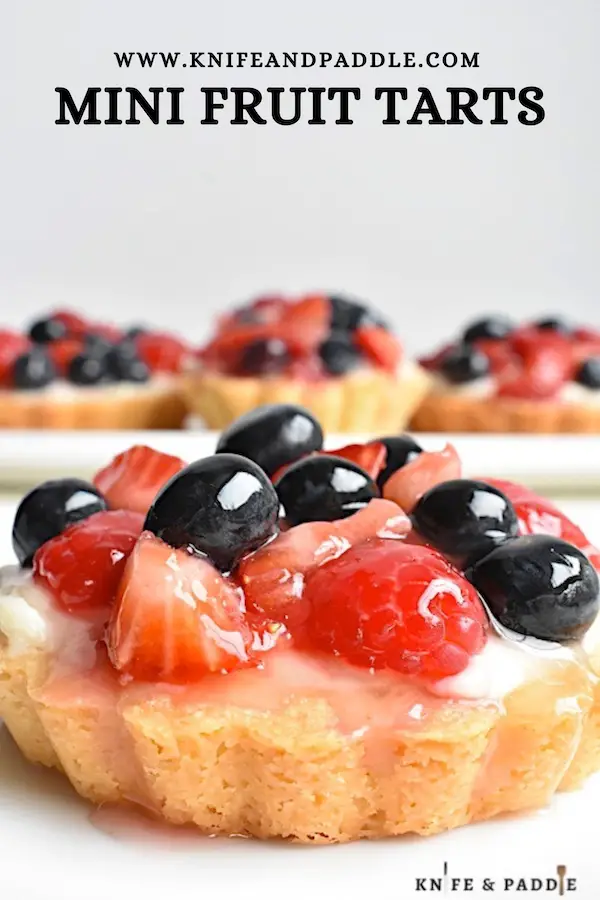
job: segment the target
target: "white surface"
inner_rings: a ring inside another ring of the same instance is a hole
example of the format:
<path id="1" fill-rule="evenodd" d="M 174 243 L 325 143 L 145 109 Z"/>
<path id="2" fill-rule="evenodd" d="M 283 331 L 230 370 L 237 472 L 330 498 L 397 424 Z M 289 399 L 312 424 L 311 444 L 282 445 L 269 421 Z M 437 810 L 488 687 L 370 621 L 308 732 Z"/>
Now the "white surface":
<path id="1" fill-rule="evenodd" d="M 17 324 L 50 303 L 73 304 L 94 315 L 172 324 L 191 336 L 203 334 L 213 311 L 262 290 L 346 290 L 369 298 L 397 321 L 413 347 L 424 348 L 488 307 L 527 316 L 549 308 L 598 323 L 596 258 L 600 211 L 597 106 L 599 5 L 595 0 L 504 0 L 501 10 L 480 0 L 376 0 L 309 0 L 283 8 L 280 0 L 230 0 L 214 2 L 147 0 L 21 0 L 4 4 L 0 36 L 2 127 L 11 140 L 1 141 L 0 293 L 3 317 Z M 125 50 L 156 51 L 240 50 L 382 52 L 478 51 L 481 68 L 219 69 L 118 68 L 112 53 Z M 514 122 L 515 102 L 507 126 L 384 126 L 372 93 L 376 85 L 405 86 L 414 99 L 418 85 L 429 86 L 447 118 L 447 86 L 541 86 L 547 113 L 544 123 L 530 128 Z M 201 86 L 253 86 L 261 90 L 271 86 L 359 86 L 363 93 L 353 125 L 231 126 L 227 109 L 219 126 L 201 126 Z M 67 86 L 78 99 L 89 86 L 184 86 L 186 125 L 57 126 L 57 86 Z"/>
<path id="2" fill-rule="evenodd" d="M 62 432 L 0 431 L 0 481 L 4 484 L 17 481 L 39 481 L 46 477 L 69 475 L 90 476 L 114 456 L 134 444 L 143 443 L 191 461 L 214 452 L 218 435 L 214 432 Z M 447 440 L 454 443 L 461 457 L 466 475 L 490 475 L 526 481 L 533 484 L 600 486 L 600 437 L 574 436 L 556 437 L 473 435 L 414 435 L 426 449 L 440 449 Z M 353 441 L 364 441 L 364 436 L 329 435 L 325 444 L 330 448 L 340 447 Z"/>
<path id="3" fill-rule="evenodd" d="M 74 795 L 57 774 L 38 770 L 24 762 L 0 728 L 0 897 L 12 900 L 129 900 L 136 895 L 151 900 L 180 895 L 187 897 L 237 897 L 249 900 L 340 896 L 346 898 L 392 900 L 426 896 L 416 890 L 415 878 L 441 876 L 444 862 L 448 862 L 450 876 L 474 877 L 476 888 L 469 892 L 455 891 L 452 895 L 479 898 L 501 895 L 503 878 L 553 878 L 558 864 L 567 865 L 567 876 L 577 878 L 577 899 L 596 900 L 600 883 L 597 849 L 597 811 L 600 806 L 600 777 L 592 778 L 581 792 L 560 795 L 547 811 L 515 817 L 509 817 L 425 839 L 415 837 L 323 848 L 204 839 L 187 832 L 137 826 L 134 820 L 119 820 L 100 830 L 90 818 L 90 807 Z M 590 539 L 600 542 L 600 503 L 562 502 L 562 508 L 588 532 Z M 10 531 L 15 503 L 0 499 L 0 562 L 10 561 Z M 480 890 L 481 878 L 498 879 L 494 894 Z M 533 896 L 548 896 L 542 891 Z"/>

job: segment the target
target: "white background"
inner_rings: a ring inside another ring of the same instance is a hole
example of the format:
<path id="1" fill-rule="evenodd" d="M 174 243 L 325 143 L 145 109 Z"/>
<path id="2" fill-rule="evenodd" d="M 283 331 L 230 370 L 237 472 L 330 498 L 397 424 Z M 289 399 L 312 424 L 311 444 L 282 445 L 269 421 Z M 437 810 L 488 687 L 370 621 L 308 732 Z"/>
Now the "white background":
<path id="1" fill-rule="evenodd" d="M 263 290 L 346 290 L 370 299 L 393 316 L 413 349 L 442 338 L 477 311 L 496 308 L 527 316 L 548 308 L 600 323 L 597 267 L 600 197 L 596 117 L 598 73 L 595 51 L 600 15 L 596 0 L 503 0 L 501 5 L 472 0 L 308 0 L 294 4 L 271 0 L 52 0 L 4 1 L 1 25 L 0 295 L 2 318 L 16 324 L 50 304 L 75 305 L 106 318 L 156 321 L 201 337 L 214 310 Z M 480 69 L 279 70 L 117 69 L 114 50 L 228 50 L 416 51 L 479 51 Z M 375 85 L 429 86 L 444 109 L 446 86 L 524 86 L 541 85 L 547 114 L 541 126 L 384 126 L 371 94 Z M 364 91 L 352 126 L 201 126 L 200 85 L 359 86 Z M 57 85 L 67 86 L 78 99 L 88 86 L 185 86 L 186 126 L 57 126 Z"/>

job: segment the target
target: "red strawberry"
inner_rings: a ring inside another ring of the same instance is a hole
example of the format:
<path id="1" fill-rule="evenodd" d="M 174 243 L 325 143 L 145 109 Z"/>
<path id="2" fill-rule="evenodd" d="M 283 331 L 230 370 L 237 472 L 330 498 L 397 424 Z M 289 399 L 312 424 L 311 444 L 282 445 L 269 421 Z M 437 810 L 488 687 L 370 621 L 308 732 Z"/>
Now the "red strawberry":
<path id="1" fill-rule="evenodd" d="M 134 512 L 119 510 L 99 512 L 70 526 L 63 532 L 40 547 L 34 556 L 33 575 L 36 582 L 49 591 L 59 605 L 70 612 L 88 612 L 92 610 L 111 607 L 127 561 L 143 526 L 143 516 Z"/>
<path id="2" fill-rule="evenodd" d="M 307 615 L 307 604 L 302 598 L 304 581 L 308 572 L 345 552 L 351 547 L 373 537 L 397 539 L 407 534 L 410 529 L 410 521 L 394 503 L 380 499 L 374 499 L 363 509 L 345 519 L 332 522 L 317 522 L 298 525 L 281 534 L 263 548 L 240 562 L 237 579 L 244 589 L 248 610 L 270 620 L 284 622 L 290 629 L 301 625 Z"/>
<path id="3" fill-rule="evenodd" d="M 143 445 L 135 445 L 117 456 L 107 466 L 96 473 L 93 482 L 112 508 L 129 509 L 146 514 L 157 494 L 166 482 L 187 465 L 180 458 L 168 455 Z"/>
<path id="4" fill-rule="evenodd" d="M 383 490 L 384 497 L 397 503 L 405 512 L 410 513 L 417 502 L 426 491 L 438 484 L 461 476 L 461 464 L 457 452 L 451 444 L 447 444 L 443 450 L 434 452 L 423 452 L 404 466 L 391 475 L 384 485 Z"/>
<path id="5" fill-rule="evenodd" d="M 12 367 L 17 357 L 28 351 L 31 345 L 29 338 L 22 334 L 7 330 L 0 330 L 0 387 L 9 387 L 12 380 Z"/>
<path id="6" fill-rule="evenodd" d="M 80 353 L 84 346 L 83 340 L 78 338 L 67 338 L 65 339 L 52 342 L 47 345 L 47 350 L 52 360 L 59 375 L 65 377 L 70 363 L 74 357 Z"/>
<path id="7" fill-rule="evenodd" d="M 310 611 L 308 622 L 309 639 L 317 649 L 340 656 L 349 662 L 367 668 L 390 668 L 406 674 L 437 680 L 459 673 L 467 667 L 471 658 L 482 650 L 486 641 L 487 619 L 479 597 L 473 586 L 438 553 L 430 548 L 374 539 L 349 550 L 339 558 L 315 570 L 307 579 L 305 593 Z"/>
<path id="8" fill-rule="evenodd" d="M 390 372 L 395 373 L 402 357 L 402 348 L 397 339 L 385 329 L 377 327 L 359 328 L 355 333 L 355 342 L 372 363 Z"/>
<path id="9" fill-rule="evenodd" d="M 350 461 L 361 467 L 374 481 L 385 466 L 387 454 L 387 450 L 384 444 L 377 442 L 373 442 L 368 444 L 355 444 L 347 445 L 339 449 L 327 451 L 320 451 L 326 455 L 333 455 L 341 457 Z"/>
<path id="10" fill-rule="evenodd" d="M 497 395 L 501 397 L 520 399 L 550 399 L 555 396 L 566 381 L 571 379 L 573 372 L 573 356 L 570 346 L 564 342 L 552 341 L 535 345 L 523 346 L 520 352 L 523 369 L 509 372 L 503 379 L 501 372 L 499 379 Z"/>
<path id="11" fill-rule="evenodd" d="M 67 310 L 58 310 L 52 313 L 50 317 L 62 323 L 66 328 L 69 337 L 83 337 L 90 329 L 90 324 L 83 318 L 74 312 Z"/>
<path id="12" fill-rule="evenodd" d="M 476 341 L 476 348 L 485 354 L 490 364 L 490 369 L 493 374 L 498 374 L 515 365 L 518 359 L 510 343 L 506 340 L 498 340 L 483 339 Z"/>
<path id="13" fill-rule="evenodd" d="M 438 350 L 431 354 L 418 358 L 419 365 L 429 371 L 436 372 L 440 369 L 444 359 L 450 352 L 456 348 L 455 343 L 449 343 L 444 345 Z"/>
<path id="14" fill-rule="evenodd" d="M 135 679 L 144 681 L 189 682 L 210 673 L 230 671 L 247 661 L 252 634 L 244 620 L 241 593 L 220 575 L 205 559 L 194 556 L 184 550 L 175 550 L 148 532 L 143 532 L 129 560 L 122 579 L 107 634 L 107 642 L 111 661 L 118 671 Z"/>
<path id="15" fill-rule="evenodd" d="M 135 339 L 136 347 L 141 358 L 152 372 L 163 373 L 178 373 L 182 371 L 190 357 L 190 351 L 185 343 L 170 335 L 158 333 L 142 333 Z"/>

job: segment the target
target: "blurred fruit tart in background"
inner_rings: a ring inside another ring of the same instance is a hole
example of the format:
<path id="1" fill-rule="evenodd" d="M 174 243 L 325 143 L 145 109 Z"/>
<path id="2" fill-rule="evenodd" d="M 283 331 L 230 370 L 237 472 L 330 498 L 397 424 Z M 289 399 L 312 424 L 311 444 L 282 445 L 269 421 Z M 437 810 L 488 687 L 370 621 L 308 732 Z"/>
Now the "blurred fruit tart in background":
<path id="1" fill-rule="evenodd" d="M 182 377 L 192 358 L 190 349 L 179 339 L 171 335 L 139 328 L 124 329 L 88 321 L 70 311 L 56 311 L 33 323 L 26 333 L 0 330 L 0 428 L 67 429 L 160 429 L 181 427 L 186 411 L 181 388 Z"/>
<path id="2" fill-rule="evenodd" d="M 23 498 L 16 513 L 12 541 L 19 564 L 0 570 L 0 715 L 28 760 L 61 770 L 82 796 L 97 804 L 138 804 L 162 821 L 193 824 L 208 834 L 281 837 L 314 844 L 410 833 L 431 834 L 503 813 L 545 806 L 557 790 L 575 787 L 600 766 L 600 645 L 598 555 L 581 530 L 549 502 L 516 483 L 464 478 L 454 448 L 428 453 L 406 434 L 323 452 L 321 426 L 306 409 L 283 404 L 255 410 L 222 434 L 214 455 L 189 464 L 141 445 L 123 452 L 88 483 L 69 478 L 42 483 Z"/>
<path id="3" fill-rule="evenodd" d="M 188 400 L 190 408 L 212 429 L 222 429 L 246 412 L 260 405 L 283 402 L 302 404 L 316 415 L 327 432 L 367 433 L 379 430 L 397 430 L 403 427 L 426 393 L 429 379 L 422 369 L 405 358 L 401 345 L 383 320 L 362 303 L 336 296 L 314 295 L 295 300 L 278 297 L 262 297 L 222 318 L 213 339 L 199 352 L 199 368 L 188 380 Z"/>
<path id="4" fill-rule="evenodd" d="M 544 318 L 519 327 L 500 315 L 473 322 L 456 342 L 445 346 L 435 354 L 419 361 L 434 377 L 432 391 L 412 417 L 411 428 L 421 431 L 468 432 L 600 433 L 600 330 L 573 327 L 557 317 Z"/>

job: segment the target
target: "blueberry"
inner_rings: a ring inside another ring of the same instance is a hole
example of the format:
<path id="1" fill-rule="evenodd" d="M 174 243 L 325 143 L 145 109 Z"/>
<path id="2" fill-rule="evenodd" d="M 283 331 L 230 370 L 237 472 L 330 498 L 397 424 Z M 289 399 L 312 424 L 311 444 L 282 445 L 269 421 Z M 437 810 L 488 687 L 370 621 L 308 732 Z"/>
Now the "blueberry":
<path id="1" fill-rule="evenodd" d="M 600 388 L 600 357 L 594 357 L 586 360 L 580 365 L 575 375 L 576 382 L 589 388 Z"/>
<path id="2" fill-rule="evenodd" d="M 531 324 L 537 329 L 547 331 L 552 331 L 560 334 L 569 335 L 572 331 L 571 326 L 564 320 L 559 317 L 547 317 L 535 321 Z"/>
<path id="3" fill-rule="evenodd" d="M 353 344 L 348 335 L 342 332 L 335 332 L 325 341 L 319 346 L 319 354 L 324 364 L 326 371 L 332 375 L 343 375 L 356 368 L 361 364 L 362 357 L 360 351 Z"/>
<path id="4" fill-rule="evenodd" d="M 106 501 L 97 489 L 90 483 L 79 479 L 66 478 L 47 481 L 36 487 L 23 498 L 17 510 L 13 526 L 12 537 L 13 548 L 20 564 L 24 567 L 30 567 L 35 553 L 39 547 L 62 532 L 69 526 L 107 508 Z"/>
<path id="5" fill-rule="evenodd" d="M 196 552 L 204 554 L 221 570 L 230 571 L 243 555 L 258 548 L 276 533 L 279 513 L 279 502 L 274 487 L 264 472 L 251 460 L 232 454 L 219 454 L 194 462 L 175 475 L 160 491 L 149 510 L 144 527 L 173 547 L 190 547 Z"/>
<path id="6" fill-rule="evenodd" d="M 367 505 L 370 500 L 380 495 L 377 486 L 363 469 L 343 458 L 329 455 L 315 455 L 298 461 L 288 468 L 274 484 L 283 508 L 287 522 L 292 525 L 313 521 L 331 521 L 347 517 Z"/>
<path id="7" fill-rule="evenodd" d="M 430 489 L 420 498 L 412 512 L 412 520 L 415 528 L 426 541 L 445 554 L 471 562 L 481 557 L 509 538 L 518 535 L 518 520 L 513 505 L 502 492 L 484 482 L 466 479 L 456 479 L 444 482 Z"/>
<path id="8" fill-rule="evenodd" d="M 137 349 L 132 341 L 123 341 L 108 351 L 104 360 L 109 377 L 119 381 L 126 381 L 140 383 L 147 382 L 151 376 L 149 368 L 137 355 Z"/>
<path id="9" fill-rule="evenodd" d="M 236 371 L 241 375 L 263 375 L 280 373 L 289 363 L 291 358 L 287 344 L 282 340 L 275 338 L 254 341 L 245 347 L 240 357 Z"/>
<path id="10" fill-rule="evenodd" d="M 377 442 L 385 445 L 387 452 L 385 467 L 378 476 L 377 483 L 380 490 L 392 474 L 414 459 L 423 452 L 423 448 L 407 434 L 402 435 L 376 438 Z"/>
<path id="11" fill-rule="evenodd" d="M 80 354 L 73 358 L 69 365 L 67 372 L 67 379 L 73 383 L 82 386 L 94 386 L 112 380 L 110 373 L 106 354 L 100 355 L 93 351 Z"/>
<path id="12" fill-rule="evenodd" d="M 339 296 L 333 296 L 329 297 L 331 307 L 331 331 L 351 332 L 361 327 L 374 327 L 389 328 L 384 320 L 362 303 Z"/>
<path id="13" fill-rule="evenodd" d="M 467 345 L 459 345 L 448 352 L 443 358 L 440 365 L 440 372 L 450 382 L 456 384 L 468 383 L 488 374 L 489 370 L 489 362 L 485 354 Z"/>
<path id="14" fill-rule="evenodd" d="M 125 334 L 125 338 L 133 340 L 138 337 L 147 333 L 147 329 L 143 326 L 132 326 L 126 330 Z"/>
<path id="15" fill-rule="evenodd" d="M 109 352 L 113 348 L 113 343 L 103 336 L 94 333 L 90 333 L 85 336 L 86 353 L 100 356 Z"/>
<path id="16" fill-rule="evenodd" d="M 465 574 L 484 598 L 491 612 L 502 625 L 518 633 L 550 641 L 564 642 L 579 639 L 595 620 L 599 607 L 599 582 L 597 573 L 583 552 L 564 541 L 549 535 L 537 534 L 516 538 L 499 546 L 472 566 Z"/>
<path id="17" fill-rule="evenodd" d="M 29 351 L 17 357 L 13 364 L 12 375 L 14 387 L 19 389 L 30 390 L 46 387 L 56 378 L 56 370 L 51 360 L 45 351 L 40 347 L 35 347 Z"/>
<path id="18" fill-rule="evenodd" d="M 508 318 L 503 316 L 494 316 L 476 320 L 467 327 L 463 335 L 463 342 L 470 343 L 480 339 L 491 339 L 498 340 L 506 338 L 514 329 L 514 326 Z"/>
<path id="19" fill-rule="evenodd" d="M 67 326 L 59 319 L 50 318 L 38 320 L 31 325 L 29 332 L 29 336 L 32 341 L 36 343 L 47 343 L 65 338 L 68 330 Z"/>
<path id="20" fill-rule="evenodd" d="M 239 418 L 227 429 L 222 433 L 216 448 L 216 453 L 235 453 L 253 460 L 270 476 L 283 466 L 293 462 L 305 455 L 323 447 L 323 433 L 321 427 L 312 414 L 302 407 L 290 404 L 274 404 L 258 407 Z"/>

